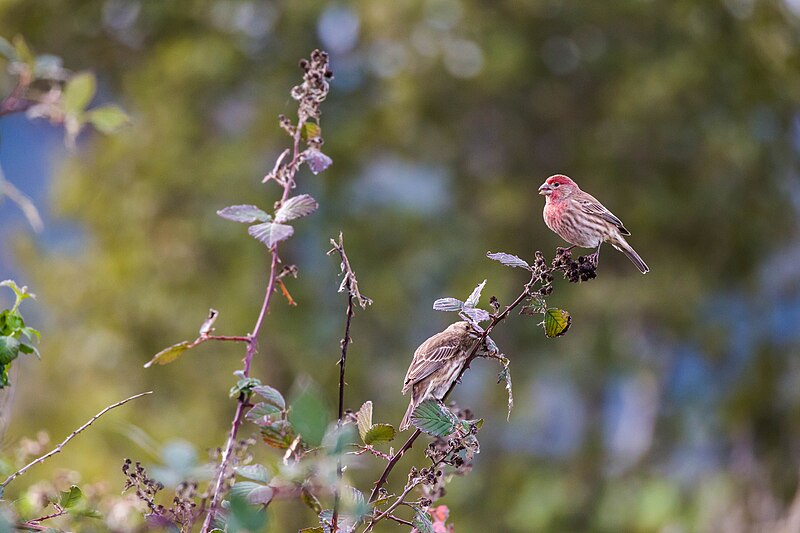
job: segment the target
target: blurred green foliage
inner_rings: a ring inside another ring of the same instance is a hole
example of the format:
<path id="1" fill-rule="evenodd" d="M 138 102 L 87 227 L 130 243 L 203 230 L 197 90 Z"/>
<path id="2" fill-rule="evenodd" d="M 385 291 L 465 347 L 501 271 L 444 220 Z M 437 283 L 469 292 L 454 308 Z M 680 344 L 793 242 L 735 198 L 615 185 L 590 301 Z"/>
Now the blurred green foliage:
<path id="1" fill-rule="evenodd" d="M 0 4 L 0 35 L 22 34 L 35 50 L 58 53 L 70 68 L 98 73 L 98 99 L 115 101 L 130 114 L 132 125 L 114 137 L 81 136 L 76 154 L 63 161 L 51 183 L 48 210 L 80 226 L 80 242 L 66 245 L 20 231 L 12 248 L 17 279 L 37 292 L 42 361 L 23 361 L 6 444 L 44 428 L 57 440 L 103 406 L 149 388 L 156 393 L 111 414 L 49 462 L 8 488 L 16 492 L 59 469 L 79 470 L 84 480 L 122 488 L 123 478 L 115 475 L 124 456 L 158 463 L 157 449 L 180 436 L 202 451 L 222 444 L 235 405 L 227 396 L 244 350 L 230 342 L 199 346 L 168 367 L 141 368 L 158 350 L 194 335 L 210 306 L 219 310 L 218 334 L 244 334 L 253 326 L 266 283 L 267 252 L 241 229 L 217 217 L 216 210 L 232 204 L 268 204 L 277 199 L 277 188 L 259 183 L 287 142 L 276 116 L 295 112 L 287 91 L 300 79 L 296 61 L 318 45 L 331 52 L 334 78 L 321 125 L 333 166 L 318 177 L 305 170 L 296 192 L 313 194 L 320 211 L 299 222 L 281 257 L 300 266 L 299 279 L 287 281 L 297 308 L 277 297 L 263 332 L 253 375 L 333 419 L 345 300 L 336 292 L 338 265 L 325 255 L 329 239 L 343 229 L 351 261 L 374 305 L 355 314 L 347 371 L 347 405 L 354 409 L 372 399 L 377 421 L 399 421 L 407 401 L 400 393 L 404 371 L 416 346 L 451 318 L 430 309 L 436 297 L 464 293 L 488 277 L 486 293 L 508 304 L 525 276 L 486 259 L 485 250 L 503 250 L 527 259 L 562 244 L 543 225 L 537 187 L 549 174 L 566 172 L 625 221 L 631 242 L 653 270 L 642 278 L 622 255 L 604 247 L 597 279 L 583 285 L 559 284 L 548 302 L 571 311 L 573 325 L 566 337 L 547 340 L 533 318 L 516 316 L 492 335 L 511 360 L 517 399 L 510 423 L 504 420 L 506 398 L 492 365 L 476 361 L 454 397 L 485 421 L 474 471 L 448 486 L 449 521 L 460 531 L 743 531 L 782 519 L 797 489 L 800 400 L 800 270 L 798 152 L 800 145 L 800 7 L 795 0 L 629 1 L 614 2 L 413 0 L 398 2 L 238 1 L 11 0 Z M 315 524 L 315 514 L 300 504 L 280 501 L 270 505 L 270 531 L 288 531 Z M 378 459 L 351 473 L 363 488 L 377 477 Z M 405 476 L 400 466 L 389 481 L 400 487 Z M 261 519 L 242 514 L 242 524 Z"/>

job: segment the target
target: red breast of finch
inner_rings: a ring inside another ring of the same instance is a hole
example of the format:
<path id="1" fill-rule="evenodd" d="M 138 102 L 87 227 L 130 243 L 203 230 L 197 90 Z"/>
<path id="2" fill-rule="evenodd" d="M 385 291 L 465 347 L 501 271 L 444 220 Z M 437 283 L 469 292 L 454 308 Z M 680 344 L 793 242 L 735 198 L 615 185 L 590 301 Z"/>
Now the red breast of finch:
<path id="1" fill-rule="evenodd" d="M 630 234 L 621 221 L 595 198 L 582 190 L 573 180 L 566 176 L 557 174 L 550 177 L 538 188 L 539 194 L 545 196 L 545 204 L 543 214 L 544 221 L 551 230 L 573 246 L 596 249 L 592 257 L 596 265 L 598 260 L 600 247 L 603 242 L 608 242 L 616 249 L 626 255 L 643 274 L 649 271 L 648 266 L 623 237 Z"/>
<path id="2" fill-rule="evenodd" d="M 411 401 L 399 427 L 400 432 L 410 427 L 411 415 L 421 402 L 431 398 L 441 401 L 463 369 L 471 350 L 475 344 L 478 336 L 466 321 L 459 321 L 451 325 L 445 330 L 434 335 L 422 343 L 415 352 L 405 378 L 402 391 L 404 395 L 411 390 Z"/>

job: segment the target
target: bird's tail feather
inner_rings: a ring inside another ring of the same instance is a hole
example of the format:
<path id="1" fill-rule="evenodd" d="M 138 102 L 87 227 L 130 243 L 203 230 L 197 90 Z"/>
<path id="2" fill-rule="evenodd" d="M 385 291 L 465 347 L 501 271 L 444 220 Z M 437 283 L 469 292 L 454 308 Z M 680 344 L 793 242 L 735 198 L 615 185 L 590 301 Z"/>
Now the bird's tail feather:
<path id="1" fill-rule="evenodd" d="M 411 417 L 419 402 L 412 397 L 411 401 L 405 414 L 401 422 L 399 427 L 399 431 L 403 431 L 409 428 L 411 424 Z"/>
<path id="2" fill-rule="evenodd" d="M 618 238 L 611 242 L 612 246 L 627 256 L 640 271 L 643 274 L 649 272 L 649 268 L 642 258 L 638 254 L 627 242 L 623 237 L 619 236 Z"/>

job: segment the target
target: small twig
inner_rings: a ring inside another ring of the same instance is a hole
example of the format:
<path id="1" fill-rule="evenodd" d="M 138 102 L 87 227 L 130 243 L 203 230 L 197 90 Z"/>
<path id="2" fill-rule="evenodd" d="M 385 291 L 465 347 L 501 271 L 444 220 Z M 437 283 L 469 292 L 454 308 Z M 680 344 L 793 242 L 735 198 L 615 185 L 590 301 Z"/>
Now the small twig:
<path id="1" fill-rule="evenodd" d="M 342 233 L 340 231 L 338 244 L 333 238 L 331 242 L 333 249 L 328 252 L 329 256 L 334 251 L 338 252 L 341 259 L 341 267 L 344 277 L 339 289 L 340 293 L 344 288 L 347 292 L 347 300 L 345 329 L 344 336 L 341 340 L 341 356 L 339 360 L 340 371 L 338 393 L 338 415 L 337 428 L 341 430 L 344 413 L 344 403 L 345 379 L 347 352 L 348 347 L 351 342 L 350 333 L 352 318 L 354 314 L 353 300 L 355 297 L 363 309 L 372 301 L 367 298 L 363 297 L 358 290 L 358 283 L 354 272 L 351 267 L 344 248 Z M 341 455 L 337 459 L 337 485 L 335 489 L 331 528 L 332 532 L 337 532 L 338 514 L 338 508 L 340 501 L 340 492 L 339 487 L 342 477 L 342 464 Z"/>
<path id="2" fill-rule="evenodd" d="M 9 95 L 0 102 L 0 116 L 25 111 L 32 106 L 34 102 L 25 98 L 24 95 L 33 80 L 30 70 L 26 68 L 20 74 L 18 82 Z"/>
<path id="3" fill-rule="evenodd" d="M 394 515 L 389 514 L 384 518 L 392 520 L 401 524 L 403 524 L 409 526 L 414 527 L 414 524 L 411 522 L 398 517 Z"/>
<path id="4" fill-rule="evenodd" d="M 405 486 L 403 491 L 393 504 L 376 517 L 372 518 L 364 532 L 365 533 L 372 530 L 375 524 L 390 515 L 393 510 L 403 503 L 405 498 L 421 481 L 420 479 L 409 479 L 409 482 Z"/>
<path id="5" fill-rule="evenodd" d="M 524 286 L 523 290 L 513 302 L 504 309 L 501 313 L 493 315 L 490 323 L 481 334 L 469 354 L 463 368 L 442 399 L 444 401 L 449 395 L 459 382 L 465 371 L 469 368 L 471 363 L 477 356 L 479 349 L 487 337 L 498 323 L 504 320 L 509 314 L 513 310 L 527 298 L 531 296 L 533 284 L 538 280 L 535 272 Z M 374 487 L 371 493 L 369 501 L 374 502 L 380 489 L 386 482 L 390 473 L 405 452 L 412 447 L 414 442 L 420 436 L 421 432 L 418 428 L 394 455 L 387 465 Z"/>
<path id="6" fill-rule="evenodd" d="M 34 460 L 19 470 L 10 475 L 0 486 L 0 489 L 4 488 L 12 481 L 32 467 L 44 461 L 50 457 L 62 451 L 63 447 L 76 436 L 87 428 L 99 418 L 107 412 L 130 401 L 146 395 L 152 394 L 152 391 L 147 391 L 130 397 L 106 407 L 94 416 L 86 423 L 74 431 L 52 450 L 46 454 Z"/>

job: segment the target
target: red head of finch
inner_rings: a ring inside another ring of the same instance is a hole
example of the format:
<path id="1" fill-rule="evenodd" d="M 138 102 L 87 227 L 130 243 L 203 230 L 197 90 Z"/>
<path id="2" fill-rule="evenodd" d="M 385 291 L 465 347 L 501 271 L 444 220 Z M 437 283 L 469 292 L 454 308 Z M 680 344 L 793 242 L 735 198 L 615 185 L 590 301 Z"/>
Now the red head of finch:
<path id="1" fill-rule="evenodd" d="M 630 234 L 621 221 L 595 198 L 582 190 L 573 180 L 564 175 L 557 174 L 550 177 L 539 187 L 539 194 L 546 196 L 543 217 L 546 224 L 552 231 L 574 246 L 597 249 L 592 258 L 597 261 L 600 245 L 604 242 L 609 242 L 613 247 L 626 255 L 643 274 L 648 272 L 649 268 L 639 255 L 627 242 L 624 237 Z"/>
<path id="2" fill-rule="evenodd" d="M 434 335 L 422 343 L 415 352 L 405 378 L 402 391 L 404 395 L 411 390 L 411 401 L 399 427 L 400 432 L 410 427 L 411 415 L 421 402 L 430 398 L 441 400 L 462 371 L 472 348 L 477 340 L 477 335 L 466 321 L 459 321 L 451 325 L 445 330 Z"/>

